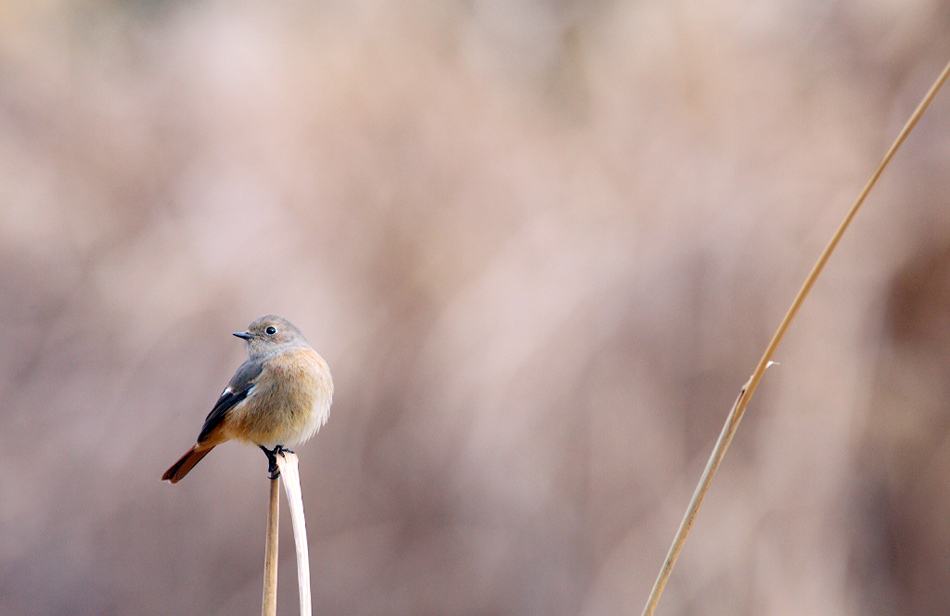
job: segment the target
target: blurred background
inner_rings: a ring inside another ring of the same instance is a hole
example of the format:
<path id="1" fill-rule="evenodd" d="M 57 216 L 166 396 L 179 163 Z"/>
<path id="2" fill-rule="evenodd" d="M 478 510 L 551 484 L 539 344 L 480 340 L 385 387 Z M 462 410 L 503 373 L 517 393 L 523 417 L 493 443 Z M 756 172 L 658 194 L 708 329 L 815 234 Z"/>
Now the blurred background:
<path id="1" fill-rule="evenodd" d="M 231 335 L 265 312 L 279 312 L 297 324 L 332 367 L 337 390 L 330 423 L 300 453 L 316 615 L 638 615 L 730 406 L 818 253 L 950 53 L 950 7 L 936 0 L 707 2 L 693 0 L 404 2 L 5 0 L 0 10 L 0 614 L 259 614 L 268 487 L 265 457 L 250 447 L 223 445 L 174 488 L 158 478 L 194 441 L 202 421 L 246 351 Z M 950 603 L 950 94 L 943 91 L 885 175 L 787 336 L 732 445 L 660 605 L 659 614 L 935 614 Z M 284 508 L 280 613 L 295 613 L 297 592 L 291 528 Z"/>

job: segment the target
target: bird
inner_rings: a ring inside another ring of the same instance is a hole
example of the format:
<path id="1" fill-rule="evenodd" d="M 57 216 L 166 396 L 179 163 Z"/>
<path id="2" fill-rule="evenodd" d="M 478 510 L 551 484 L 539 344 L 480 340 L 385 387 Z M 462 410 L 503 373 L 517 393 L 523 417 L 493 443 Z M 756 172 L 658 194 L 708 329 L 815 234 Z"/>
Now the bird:
<path id="1" fill-rule="evenodd" d="M 174 485 L 216 446 L 230 440 L 240 441 L 259 446 L 268 458 L 270 478 L 275 479 L 279 474 L 276 462 L 277 455 L 309 440 L 328 421 L 333 393 L 333 382 L 327 363 L 310 345 L 297 327 L 280 315 L 268 314 L 253 321 L 245 331 L 232 334 L 245 341 L 249 357 L 236 371 L 206 418 L 194 446 L 161 476 Z"/>

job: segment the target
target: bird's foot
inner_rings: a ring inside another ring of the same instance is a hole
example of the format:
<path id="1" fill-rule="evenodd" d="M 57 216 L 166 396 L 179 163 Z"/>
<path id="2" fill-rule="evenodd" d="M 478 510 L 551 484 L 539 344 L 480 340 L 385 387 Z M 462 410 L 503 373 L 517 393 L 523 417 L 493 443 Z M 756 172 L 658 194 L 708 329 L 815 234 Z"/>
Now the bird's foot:
<path id="1" fill-rule="evenodd" d="M 269 479 L 273 480 L 279 477 L 280 473 L 276 457 L 278 454 L 282 454 L 286 451 L 282 446 L 278 445 L 271 450 L 268 449 L 262 445 L 259 445 L 260 449 L 264 452 L 268 460 L 268 467 Z"/>

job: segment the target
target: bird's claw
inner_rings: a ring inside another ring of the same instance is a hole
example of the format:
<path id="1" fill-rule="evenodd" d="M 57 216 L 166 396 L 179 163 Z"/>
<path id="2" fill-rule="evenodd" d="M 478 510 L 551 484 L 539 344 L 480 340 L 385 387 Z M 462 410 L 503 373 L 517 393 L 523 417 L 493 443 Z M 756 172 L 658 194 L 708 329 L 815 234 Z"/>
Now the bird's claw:
<path id="1" fill-rule="evenodd" d="M 290 450 L 286 449 L 280 445 L 275 446 L 271 451 L 262 445 L 260 447 L 267 457 L 268 461 L 268 477 L 272 480 L 276 479 L 281 476 L 277 462 L 277 455 L 282 455 L 285 453 L 294 453 Z"/>

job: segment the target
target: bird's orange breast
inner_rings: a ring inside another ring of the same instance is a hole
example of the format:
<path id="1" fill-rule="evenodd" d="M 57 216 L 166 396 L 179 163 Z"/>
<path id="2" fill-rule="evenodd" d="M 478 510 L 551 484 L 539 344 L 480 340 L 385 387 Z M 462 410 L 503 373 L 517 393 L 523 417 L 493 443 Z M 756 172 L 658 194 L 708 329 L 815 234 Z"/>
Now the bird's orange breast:
<path id="1" fill-rule="evenodd" d="M 316 352 L 309 348 L 297 348 L 277 354 L 266 360 L 266 365 L 247 398 L 230 411 L 222 427 L 230 438 L 247 441 L 270 448 L 277 445 L 292 446 L 309 440 L 328 419 L 333 390 L 333 383 L 327 364 Z"/>

